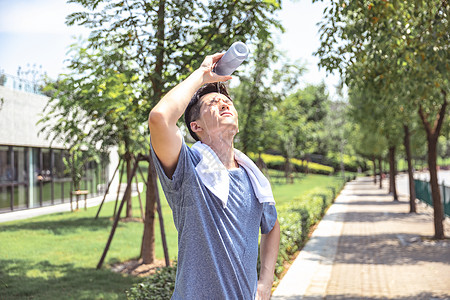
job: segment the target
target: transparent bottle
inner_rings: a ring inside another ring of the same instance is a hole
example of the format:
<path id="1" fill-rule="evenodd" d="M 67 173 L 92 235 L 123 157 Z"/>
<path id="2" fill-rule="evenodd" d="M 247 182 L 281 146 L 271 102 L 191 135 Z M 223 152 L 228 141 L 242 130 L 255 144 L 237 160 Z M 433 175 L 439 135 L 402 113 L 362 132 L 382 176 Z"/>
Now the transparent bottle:
<path id="1" fill-rule="evenodd" d="M 247 46 L 242 42 L 234 42 L 231 46 L 217 63 L 213 71 L 217 74 L 223 76 L 227 76 L 232 74 L 249 55 L 249 50 Z"/>

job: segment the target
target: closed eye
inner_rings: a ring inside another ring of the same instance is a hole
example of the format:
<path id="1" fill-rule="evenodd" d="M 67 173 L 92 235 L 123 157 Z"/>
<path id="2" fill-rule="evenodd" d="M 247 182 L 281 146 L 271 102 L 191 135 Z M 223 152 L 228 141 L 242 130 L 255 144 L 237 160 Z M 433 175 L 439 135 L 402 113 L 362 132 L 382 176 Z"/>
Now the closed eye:
<path id="1" fill-rule="evenodd" d="M 217 101 L 219 100 L 214 99 L 210 100 L 208 104 L 210 106 L 215 105 L 219 102 Z"/>
<path id="2" fill-rule="evenodd" d="M 226 97 L 222 98 L 219 99 L 215 98 L 211 99 L 208 103 L 208 106 L 212 106 L 217 104 L 219 101 L 220 100 L 224 101 L 225 103 L 229 105 L 233 105 L 233 101 L 230 99 Z"/>

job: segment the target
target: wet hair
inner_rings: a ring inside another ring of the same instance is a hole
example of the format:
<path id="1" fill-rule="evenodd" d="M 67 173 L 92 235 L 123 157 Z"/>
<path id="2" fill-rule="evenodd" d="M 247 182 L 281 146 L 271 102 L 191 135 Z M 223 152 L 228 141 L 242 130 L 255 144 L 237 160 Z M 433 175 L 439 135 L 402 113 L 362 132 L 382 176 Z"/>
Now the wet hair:
<path id="1" fill-rule="evenodd" d="M 199 101 L 204 95 L 215 92 L 219 92 L 218 86 L 220 89 L 220 93 L 231 99 L 228 93 L 226 86 L 222 83 L 207 83 L 197 90 L 195 94 L 192 97 L 185 111 L 184 116 L 185 123 L 188 129 L 190 134 L 196 141 L 200 140 L 196 134 L 192 130 L 190 124 L 193 120 L 194 121 L 199 119 L 200 115 L 201 102 Z"/>

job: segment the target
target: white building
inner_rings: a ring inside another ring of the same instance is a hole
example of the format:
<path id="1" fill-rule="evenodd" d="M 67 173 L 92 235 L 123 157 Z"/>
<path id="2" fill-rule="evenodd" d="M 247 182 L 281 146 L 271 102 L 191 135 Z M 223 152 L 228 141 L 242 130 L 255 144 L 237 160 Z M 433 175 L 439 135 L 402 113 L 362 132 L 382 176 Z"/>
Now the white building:
<path id="1" fill-rule="evenodd" d="M 68 202 L 71 196 L 72 186 L 70 175 L 65 172 L 63 157 L 68 155 L 62 144 L 52 144 L 50 149 L 50 141 L 46 140 L 44 135 L 37 135 L 43 125 L 37 123 L 49 98 L 34 92 L 31 84 L 10 76 L 0 73 L 0 116 L 0 213 Z M 118 161 L 117 151 L 111 151 L 110 164 L 103 163 L 99 165 L 90 162 L 86 167 L 85 176 L 82 180 L 81 188 L 89 191 L 88 197 L 97 196 L 102 193 L 113 172 L 110 168 L 116 168 Z M 118 183 L 118 179 L 112 185 L 113 190 Z"/>

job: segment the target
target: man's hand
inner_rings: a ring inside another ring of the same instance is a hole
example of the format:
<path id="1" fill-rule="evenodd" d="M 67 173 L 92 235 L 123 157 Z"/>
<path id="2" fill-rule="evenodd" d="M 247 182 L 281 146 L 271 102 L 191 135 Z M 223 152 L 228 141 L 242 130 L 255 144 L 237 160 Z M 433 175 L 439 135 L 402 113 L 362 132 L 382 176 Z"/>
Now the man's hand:
<path id="1" fill-rule="evenodd" d="M 257 287 L 257 291 L 255 300 L 269 300 L 271 295 L 272 282 L 266 282 L 258 281 Z"/>
<path id="2" fill-rule="evenodd" d="M 222 76 L 218 75 L 212 71 L 216 64 L 224 54 L 225 53 L 217 53 L 212 55 L 206 56 L 204 60 L 199 68 L 203 73 L 203 84 L 215 82 L 221 82 L 226 81 L 233 78 L 230 76 Z"/>

